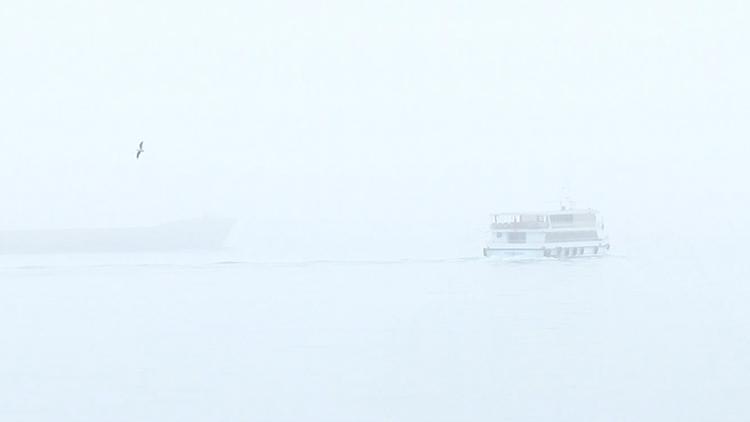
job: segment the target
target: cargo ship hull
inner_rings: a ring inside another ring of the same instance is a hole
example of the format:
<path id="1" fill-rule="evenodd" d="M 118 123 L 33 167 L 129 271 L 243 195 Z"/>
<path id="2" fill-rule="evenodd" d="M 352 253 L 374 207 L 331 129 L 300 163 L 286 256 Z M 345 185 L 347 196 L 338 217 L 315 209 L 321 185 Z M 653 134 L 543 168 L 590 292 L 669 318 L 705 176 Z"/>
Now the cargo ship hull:
<path id="1" fill-rule="evenodd" d="M 207 250 L 221 248 L 234 225 L 234 221 L 230 219 L 201 219 L 172 222 L 148 227 L 70 229 L 52 230 L 18 230 L 0 231 L 0 254 L 80 253 L 101 252 L 177 251 L 182 250 Z"/>

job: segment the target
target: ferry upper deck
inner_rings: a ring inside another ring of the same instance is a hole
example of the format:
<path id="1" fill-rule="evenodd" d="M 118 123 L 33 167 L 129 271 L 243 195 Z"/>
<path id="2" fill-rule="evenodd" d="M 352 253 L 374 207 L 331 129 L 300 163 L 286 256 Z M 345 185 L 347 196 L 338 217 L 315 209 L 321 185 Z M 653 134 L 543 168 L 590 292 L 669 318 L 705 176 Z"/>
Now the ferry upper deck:
<path id="1" fill-rule="evenodd" d="M 595 228 L 603 224 L 598 214 L 595 210 L 587 209 L 580 209 L 578 210 L 563 210 L 547 212 L 534 212 L 500 213 L 491 215 L 492 220 L 491 229 L 498 231 L 541 230 L 558 230 L 588 228 Z"/>

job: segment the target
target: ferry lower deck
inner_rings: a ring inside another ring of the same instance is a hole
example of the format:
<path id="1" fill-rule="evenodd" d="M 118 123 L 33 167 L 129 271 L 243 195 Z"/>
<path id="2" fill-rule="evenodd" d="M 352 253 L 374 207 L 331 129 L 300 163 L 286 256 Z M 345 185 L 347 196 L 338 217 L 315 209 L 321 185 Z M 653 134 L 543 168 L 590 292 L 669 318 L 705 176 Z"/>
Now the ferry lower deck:
<path id="1" fill-rule="evenodd" d="M 531 245 L 508 247 L 488 246 L 483 249 L 483 255 L 486 257 L 514 257 L 537 258 L 558 258 L 562 259 L 566 258 L 589 257 L 602 256 L 606 254 L 610 247 L 608 243 L 598 243 L 594 244 L 562 245 L 557 246 L 541 245 Z"/>

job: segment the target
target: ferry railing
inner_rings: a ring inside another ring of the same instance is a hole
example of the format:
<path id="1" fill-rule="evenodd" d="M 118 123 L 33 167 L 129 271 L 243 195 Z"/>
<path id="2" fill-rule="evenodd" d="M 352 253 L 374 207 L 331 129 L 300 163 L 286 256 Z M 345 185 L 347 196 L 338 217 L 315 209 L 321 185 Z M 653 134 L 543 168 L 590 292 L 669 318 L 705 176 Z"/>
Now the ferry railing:
<path id="1" fill-rule="evenodd" d="M 552 222 L 550 228 L 556 229 L 559 228 L 591 228 L 596 227 L 596 221 L 579 221 L 577 222 Z"/>
<path id="2" fill-rule="evenodd" d="M 532 221 L 528 222 L 520 222 L 498 223 L 493 223 L 491 226 L 492 229 L 497 230 L 504 230 L 527 229 L 542 229 L 549 228 L 549 224 L 546 222 L 541 222 Z"/>

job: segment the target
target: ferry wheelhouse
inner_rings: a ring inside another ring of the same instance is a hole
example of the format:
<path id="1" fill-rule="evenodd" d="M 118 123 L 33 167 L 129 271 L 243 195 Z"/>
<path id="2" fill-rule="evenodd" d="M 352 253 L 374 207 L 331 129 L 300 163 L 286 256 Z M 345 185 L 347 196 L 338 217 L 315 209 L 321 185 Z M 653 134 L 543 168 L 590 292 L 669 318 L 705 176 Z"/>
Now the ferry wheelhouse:
<path id="1" fill-rule="evenodd" d="M 604 229 L 604 225 L 601 215 L 593 209 L 565 209 L 563 206 L 562 210 L 549 212 L 504 213 L 491 215 L 492 221 L 490 227 L 491 237 L 483 252 L 486 256 L 541 258 L 545 257 L 564 258 L 598 256 L 604 255 L 609 249 L 609 241 Z"/>

